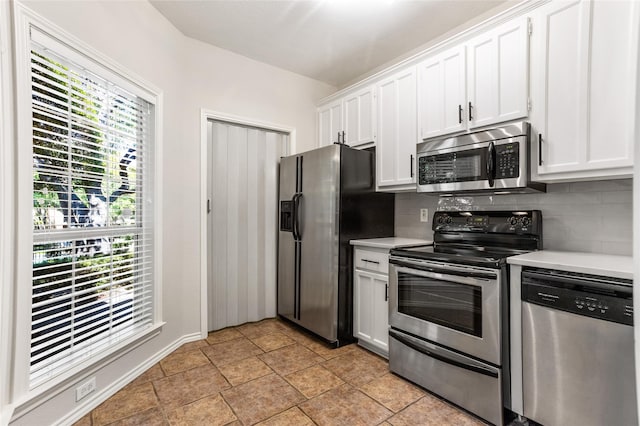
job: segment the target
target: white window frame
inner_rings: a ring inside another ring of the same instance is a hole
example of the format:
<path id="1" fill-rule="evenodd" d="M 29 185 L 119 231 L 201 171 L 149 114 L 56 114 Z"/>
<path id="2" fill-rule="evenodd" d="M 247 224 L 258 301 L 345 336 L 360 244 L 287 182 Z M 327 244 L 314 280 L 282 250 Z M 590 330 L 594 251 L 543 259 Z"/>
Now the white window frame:
<path id="1" fill-rule="evenodd" d="M 13 85 L 11 65 L 11 30 L 10 20 L 11 8 L 9 2 L 1 2 L 0 7 L 0 377 L 4 378 L 0 383 L 0 424 L 8 424 L 12 413 L 12 407 L 10 403 L 10 379 L 12 370 L 11 361 L 11 348 L 10 344 L 13 333 L 13 290 L 12 286 L 13 278 L 13 267 L 12 258 L 14 236 L 13 223 L 13 190 L 14 156 L 12 143 L 13 139 L 13 102 L 12 89 Z"/>
<path id="2" fill-rule="evenodd" d="M 58 392 L 73 384 L 81 375 L 96 371 L 102 366 L 133 349 L 159 333 L 163 324 L 162 317 L 162 145 L 163 93 L 159 88 L 137 76 L 114 61 L 30 10 L 20 3 L 14 3 L 14 11 L 16 106 L 16 132 L 17 136 L 16 157 L 16 198 L 17 204 L 15 220 L 16 243 L 15 316 L 12 401 L 18 406 L 16 417 L 45 401 L 52 391 Z M 31 69 L 30 60 L 32 28 L 45 35 L 52 45 L 59 44 L 74 62 L 114 82 L 155 106 L 153 153 L 154 172 L 150 179 L 154 187 L 149 189 L 152 195 L 154 223 L 153 235 L 154 243 L 153 266 L 154 281 L 153 286 L 154 309 L 151 327 L 105 350 L 98 356 L 91 357 L 68 370 L 36 386 L 31 386 L 29 380 L 31 313 L 32 256 L 33 244 L 32 205 L 33 190 L 32 144 L 24 142 L 32 140 L 31 81 Z"/>

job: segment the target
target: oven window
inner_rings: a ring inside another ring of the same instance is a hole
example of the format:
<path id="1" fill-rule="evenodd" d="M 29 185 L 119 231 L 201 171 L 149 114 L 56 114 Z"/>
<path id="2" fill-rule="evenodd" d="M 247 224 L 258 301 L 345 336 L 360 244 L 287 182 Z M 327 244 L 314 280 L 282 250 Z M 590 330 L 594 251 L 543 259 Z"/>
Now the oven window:
<path id="1" fill-rule="evenodd" d="M 398 277 L 398 312 L 482 338 L 482 315 L 481 305 L 482 295 L 481 288 L 475 286 L 446 281 L 399 272 Z"/>
<path id="2" fill-rule="evenodd" d="M 435 184 L 487 180 L 488 178 L 486 171 L 487 155 L 487 148 L 482 148 L 428 156 L 419 158 L 419 184 Z"/>

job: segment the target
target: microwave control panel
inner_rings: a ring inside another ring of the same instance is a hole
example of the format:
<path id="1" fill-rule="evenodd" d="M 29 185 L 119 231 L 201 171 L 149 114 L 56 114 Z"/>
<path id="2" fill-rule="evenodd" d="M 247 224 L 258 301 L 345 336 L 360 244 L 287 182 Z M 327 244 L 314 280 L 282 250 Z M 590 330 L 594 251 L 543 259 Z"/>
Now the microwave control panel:
<path id="1" fill-rule="evenodd" d="M 495 177 L 496 179 L 517 178 L 519 177 L 520 167 L 519 161 L 520 157 L 519 148 L 519 144 L 516 142 L 512 143 L 495 145 L 496 164 Z"/>

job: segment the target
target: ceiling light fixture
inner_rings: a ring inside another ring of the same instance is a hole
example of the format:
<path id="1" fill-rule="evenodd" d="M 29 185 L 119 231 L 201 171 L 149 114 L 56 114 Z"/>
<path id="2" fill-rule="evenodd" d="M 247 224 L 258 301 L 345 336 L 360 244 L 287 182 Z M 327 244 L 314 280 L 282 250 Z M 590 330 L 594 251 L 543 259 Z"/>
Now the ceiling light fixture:
<path id="1" fill-rule="evenodd" d="M 324 0 L 324 2 L 334 7 L 350 8 L 363 6 L 363 7 L 387 6 L 394 4 L 397 0 Z"/>

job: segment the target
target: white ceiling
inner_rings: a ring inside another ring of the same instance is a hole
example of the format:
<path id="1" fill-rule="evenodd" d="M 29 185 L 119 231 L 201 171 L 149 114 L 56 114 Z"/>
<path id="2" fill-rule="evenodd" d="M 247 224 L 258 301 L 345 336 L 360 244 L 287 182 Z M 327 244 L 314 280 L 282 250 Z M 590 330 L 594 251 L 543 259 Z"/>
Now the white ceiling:
<path id="1" fill-rule="evenodd" d="M 270 1 L 248 0 L 151 0 L 152 5 L 185 35 L 256 60 L 266 63 L 340 87 L 362 75 L 444 34 L 454 28 L 499 5 L 507 0 L 326 0 Z"/>

